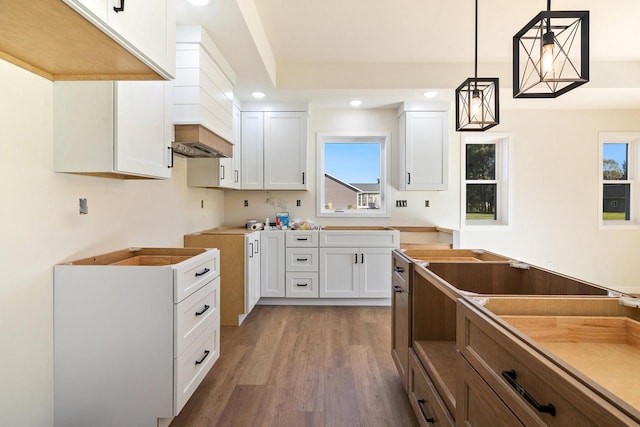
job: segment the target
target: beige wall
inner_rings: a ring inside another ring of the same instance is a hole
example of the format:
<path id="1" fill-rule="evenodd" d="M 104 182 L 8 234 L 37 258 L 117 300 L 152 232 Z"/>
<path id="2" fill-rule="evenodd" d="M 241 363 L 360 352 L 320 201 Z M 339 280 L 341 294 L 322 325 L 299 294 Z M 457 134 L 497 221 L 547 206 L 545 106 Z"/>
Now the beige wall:
<path id="1" fill-rule="evenodd" d="M 222 221 L 224 200 L 222 191 L 188 189 L 186 185 L 186 160 L 176 157 L 172 180 L 140 180 L 126 181 L 52 173 L 52 83 L 7 63 L 0 61 L 0 170 L 0 273 L 0 341 L 2 349 L 0 372 L 2 383 L 0 390 L 0 426 L 51 426 L 53 422 L 53 346 L 52 325 L 53 307 L 52 266 L 62 261 L 132 246 L 182 246 L 183 234 L 219 225 Z M 78 200 L 81 196 L 88 198 L 89 214 L 80 216 L 78 212 Z M 200 208 L 200 200 L 204 200 L 204 209 Z"/>

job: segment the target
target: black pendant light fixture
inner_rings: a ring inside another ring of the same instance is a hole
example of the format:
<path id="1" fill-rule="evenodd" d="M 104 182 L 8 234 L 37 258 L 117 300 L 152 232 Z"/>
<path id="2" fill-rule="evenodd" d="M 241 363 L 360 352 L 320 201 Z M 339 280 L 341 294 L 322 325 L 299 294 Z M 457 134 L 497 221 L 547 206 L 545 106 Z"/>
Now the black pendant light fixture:
<path id="1" fill-rule="evenodd" d="M 484 131 L 499 124 L 499 78 L 477 78 L 478 46 L 478 0 L 475 0 L 475 64 L 474 77 L 466 79 L 455 91 L 456 99 L 456 131 Z"/>
<path id="2" fill-rule="evenodd" d="M 551 0 L 547 0 L 547 10 L 541 12 L 513 37 L 513 98 L 554 98 L 589 81 L 589 11 L 551 11 Z"/>

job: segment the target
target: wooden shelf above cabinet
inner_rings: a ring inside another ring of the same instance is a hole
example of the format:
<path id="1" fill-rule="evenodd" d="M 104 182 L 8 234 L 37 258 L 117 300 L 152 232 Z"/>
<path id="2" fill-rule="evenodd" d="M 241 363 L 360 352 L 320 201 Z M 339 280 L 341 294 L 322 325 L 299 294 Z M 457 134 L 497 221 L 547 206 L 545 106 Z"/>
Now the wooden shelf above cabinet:
<path id="1" fill-rule="evenodd" d="M 5 60 L 50 80 L 162 80 L 163 78 L 131 53 L 86 19 L 60 0 L 39 0 L 2 2 L 2 11 L 0 15 L 0 58 Z"/>

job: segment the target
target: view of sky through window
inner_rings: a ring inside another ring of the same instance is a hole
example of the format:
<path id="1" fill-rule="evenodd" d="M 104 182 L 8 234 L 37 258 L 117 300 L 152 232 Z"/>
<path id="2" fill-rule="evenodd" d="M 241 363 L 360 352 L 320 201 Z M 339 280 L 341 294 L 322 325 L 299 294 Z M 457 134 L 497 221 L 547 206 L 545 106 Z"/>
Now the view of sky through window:
<path id="1" fill-rule="evenodd" d="M 325 172 L 347 183 L 377 183 L 380 176 L 380 143 L 325 143 Z"/>

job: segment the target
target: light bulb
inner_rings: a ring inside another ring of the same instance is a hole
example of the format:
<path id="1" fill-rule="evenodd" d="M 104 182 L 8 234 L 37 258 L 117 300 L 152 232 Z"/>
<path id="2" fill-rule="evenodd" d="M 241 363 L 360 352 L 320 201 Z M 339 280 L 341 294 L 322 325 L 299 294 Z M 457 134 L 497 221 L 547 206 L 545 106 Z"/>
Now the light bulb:
<path id="1" fill-rule="evenodd" d="M 477 118 L 481 110 L 482 105 L 482 101 L 480 96 L 480 92 L 478 89 L 474 89 L 472 93 L 471 106 L 471 114 L 472 118 Z"/>
<path id="2" fill-rule="evenodd" d="M 543 80 L 551 79 L 555 78 L 554 49 L 554 32 L 548 32 L 543 35 L 543 42 L 541 60 L 541 68 L 542 76 Z"/>

